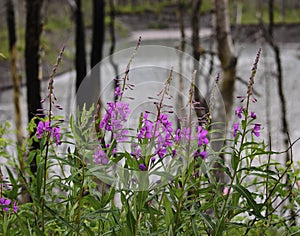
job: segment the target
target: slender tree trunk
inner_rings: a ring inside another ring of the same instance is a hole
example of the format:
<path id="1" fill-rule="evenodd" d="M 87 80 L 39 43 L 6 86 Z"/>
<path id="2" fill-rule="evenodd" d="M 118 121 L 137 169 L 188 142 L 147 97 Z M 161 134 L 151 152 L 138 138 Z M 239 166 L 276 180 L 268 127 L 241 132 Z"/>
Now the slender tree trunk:
<path id="1" fill-rule="evenodd" d="M 9 37 L 9 46 L 10 62 L 13 82 L 14 98 L 15 119 L 16 131 L 17 144 L 20 149 L 22 146 L 23 135 L 22 114 L 20 103 L 21 91 L 20 93 L 21 85 L 21 76 L 19 75 L 18 68 L 17 42 L 15 19 L 14 5 L 13 4 L 12 0 L 6 0 L 7 14 L 8 35 Z"/>
<path id="2" fill-rule="evenodd" d="M 37 112 L 37 110 L 42 108 L 41 103 L 40 89 L 39 70 L 39 56 L 40 40 L 40 36 L 42 32 L 41 15 L 41 11 L 43 0 L 26 0 L 26 25 L 25 48 L 25 69 L 26 75 L 27 93 L 28 115 L 28 122 L 34 117 Z M 31 164 L 31 172 L 36 174 L 36 159 L 34 158 Z M 36 149 L 40 146 L 38 143 L 34 142 L 31 149 Z M 30 134 L 34 136 L 34 133 Z M 38 122 L 38 120 L 35 121 Z"/>
<path id="3" fill-rule="evenodd" d="M 75 59 L 76 81 L 76 101 L 78 110 L 80 111 L 82 110 L 84 105 L 87 105 L 89 109 L 89 105 L 90 93 L 90 88 L 86 88 L 85 91 L 83 91 L 79 92 L 79 89 L 86 75 L 87 68 L 86 61 L 85 37 L 85 33 L 84 26 L 82 9 L 81 4 L 81 0 L 75 0 L 76 7 L 75 10 L 75 46 L 76 50 L 75 55 Z"/>
<path id="4" fill-rule="evenodd" d="M 100 84 L 101 78 L 101 73 L 100 62 L 103 57 L 103 49 L 105 38 L 105 0 L 93 0 L 93 24 L 92 41 L 91 64 L 91 69 L 92 67 L 90 82 L 93 86 L 91 89 L 92 93 L 93 101 L 96 105 L 95 131 L 100 135 L 99 123 L 100 125 L 102 103 L 100 95 L 101 83 Z"/>
<path id="5" fill-rule="evenodd" d="M 200 10 L 202 2 L 202 0 L 192 0 L 192 14 L 191 18 L 192 36 L 192 43 L 194 62 L 194 71 L 196 71 L 195 78 L 194 94 L 195 106 L 195 111 L 198 117 L 200 123 L 203 116 L 208 113 L 208 107 L 204 98 L 200 94 L 200 75 L 199 71 L 200 69 L 199 65 L 200 57 L 200 42 L 199 33 L 200 29 L 199 22 Z M 204 112 L 203 113 L 203 108 L 205 108 Z"/>
<path id="6" fill-rule="evenodd" d="M 91 68 L 92 68 L 98 63 L 102 60 L 103 48 L 105 36 L 105 1 L 103 0 L 93 0 L 93 30 L 92 43 L 91 64 Z M 114 0 L 110 0 L 111 3 Z"/>
<path id="7" fill-rule="evenodd" d="M 231 114 L 232 107 L 234 94 L 234 87 L 236 76 L 236 69 L 237 59 L 234 54 L 233 44 L 231 35 L 228 8 L 228 0 L 214 0 L 215 16 L 215 35 L 217 43 L 217 48 L 219 60 L 220 60 L 223 73 L 222 74 L 223 78 L 220 91 L 225 105 L 225 110 L 221 109 L 218 110 L 216 120 L 223 120 Z M 217 181 L 225 182 L 225 173 L 219 168 L 221 167 L 219 163 L 215 164 L 216 169 L 214 172 Z M 221 141 L 219 141 L 214 143 L 213 149 L 217 151 L 225 144 Z M 220 155 L 220 157 L 224 163 L 224 154 Z M 225 127 L 228 126 L 228 119 L 225 122 Z M 222 135 L 223 134 L 216 134 L 221 136 L 216 138 L 222 138 Z"/>
<path id="8" fill-rule="evenodd" d="M 183 70 L 183 54 L 185 51 L 185 35 L 184 16 L 184 1 L 182 0 L 178 0 L 178 19 L 180 31 L 180 36 L 179 55 L 179 65 L 178 84 L 178 89 L 179 91 L 183 91 L 183 80 L 182 76 Z M 177 128 L 180 128 L 180 120 L 183 119 L 185 114 L 184 110 L 184 106 L 183 97 L 181 93 L 177 93 L 177 104 L 176 109 L 178 109 L 177 114 L 178 112 L 177 124 Z"/>
<path id="9" fill-rule="evenodd" d="M 110 0 L 112 1 L 109 1 L 110 11 L 110 20 L 109 29 L 111 40 L 111 44 L 110 48 L 109 53 L 110 62 L 113 68 L 114 72 L 114 88 L 115 90 L 118 85 L 119 80 L 118 71 L 118 66 L 114 61 L 112 56 L 115 50 L 116 41 L 115 30 L 115 7 L 114 0 Z M 115 96 L 114 99 L 117 100 L 117 96 Z"/>
<path id="10" fill-rule="evenodd" d="M 81 4 L 81 0 L 76 0 L 76 8 L 75 13 L 76 23 L 76 34 L 75 38 L 76 50 L 75 60 L 76 74 L 76 91 L 77 91 L 86 74 L 86 58 L 85 43 L 85 39 L 84 26 L 82 13 Z"/>
<path id="11" fill-rule="evenodd" d="M 221 92 L 225 105 L 227 115 L 231 113 L 232 106 L 233 102 L 234 86 L 236 77 L 236 71 L 237 59 L 234 53 L 233 43 L 231 35 L 230 24 L 228 9 L 228 0 L 214 0 L 215 14 L 215 27 L 216 27 L 215 31 L 217 42 L 217 47 L 219 60 L 220 60 L 223 72 L 223 79 L 221 87 Z"/>
<path id="12" fill-rule="evenodd" d="M 18 158 L 20 169 L 24 174 L 25 171 L 23 154 L 22 156 L 21 151 L 22 153 L 23 133 L 22 112 L 20 103 L 21 93 L 21 76 L 19 75 L 18 66 L 17 40 L 16 30 L 15 17 L 15 12 L 13 2 L 12 0 L 6 0 L 7 18 L 8 29 L 9 43 L 9 48 L 10 62 L 13 82 L 14 98 L 15 120 L 16 132 L 17 146 L 19 150 L 18 154 Z M 21 179 L 21 197 L 20 202 L 29 202 L 29 194 L 25 191 L 26 187 L 23 181 Z"/>

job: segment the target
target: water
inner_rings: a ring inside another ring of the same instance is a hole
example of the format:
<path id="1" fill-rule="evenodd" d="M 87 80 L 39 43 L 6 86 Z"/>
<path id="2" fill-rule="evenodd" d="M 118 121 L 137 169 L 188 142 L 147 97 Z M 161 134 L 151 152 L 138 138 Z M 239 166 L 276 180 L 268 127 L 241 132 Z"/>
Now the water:
<path id="1" fill-rule="evenodd" d="M 274 149 L 283 150 L 282 141 L 280 104 L 278 93 L 276 79 L 269 74 L 275 72 L 275 64 L 271 50 L 267 46 L 254 44 L 242 44 L 237 46 L 238 60 L 237 73 L 240 78 L 247 82 L 251 72 L 252 67 L 258 48 L 262 47 L 263 52 L 261 57 L 255 82 L 255 90 L 259 95 L 257 96 L 258 102 L 251 105 L 257 114 L 257 122 L 261 123 L 264 128 L 262 131 L 262 136 L 267 138 L 266 115 L 266 109 L 268 108 L 271 115 L 270 119 L 271 123 L 272 143 Z M 137 118 L 140 112 L 146 108 L 148 109 L 153 102 L 148 99 L 149 96 L 155 96 L 162 88 L 168 76 L 169 70 L 173 66 L 175 75 L 178 68 L 178 59 L 176 52 L 163 49 L 159 51 L 157 47 L 149 48 L 146 50 L 139 50 L 132 64 L 132 71 L 130 75 L 130 82 L 136 85 L 135 91 L 129 91 L 128 96 L 136 97 L 133 103 L 133 118 Z M 300 52 L 298 44 L 287 43 L 281 46 L 281 51 L 284 82 L 284 92 L 286 96 L 287 106 L 287 116 L 290 129 L 290 139 L 292 141 L 300 137 L 300 110 L 299 106 L 300 96 L 300 85 L 298 76 L 300 72 L 300 62 L 299 58 Z M 63 106 L 64 110 L 55 114 L 66 116 L 66 121 L 72 111 L 75 99 L 74 95 L 75 79 L 75 72 L 70 72 L 55 77 L 54 90 L 59 102 Z M 13 90 L 1 91 L 0 98 L 0 121 L 8 120 L 14 129 Z M 113 71 L 109 63 L 106 63 L 101 74 L 102 96 L 108 99 L 112 99 L 112 87 L 111 78 L 113 78 Z M 119 71 L 124 72 L 128 61 L 133 49 L 120 53 L 114 57 L 119 66 Z M 186 57 L 184 64 L 185 81 L 189 82 L 191 78 L 192 66 L 190 58 Z M 153 40 L 143 43 L 144 45 L 153 44 L 170 46 L 174 47 L 178 44 L 176 40 L 165 40 L 159 41 Z M 27 124 L 26 88 L 23 87 L 21 100 L 24 124 Z M 247 88 L 245 84 L 238 81 L 236 83 L 236 95 L 245 95 Z M 300 161 L 299 153 L 300 149 L 300 143 L 297 143 L 293 149 L 295 159 Z M 121 42 L 118 47 L 125 48 L 129 46 L 133 46 L 135 42 Z M 42 97 L 46 96 L 47 92 L 47 82 L 42 82 Z M 188 91 L 189 83 L 185 83 L 184 99 L 188 99 Z M 270 103 L 267 108 L 266 101 L 266 88 L 269 88 L 269 97 Z M 218 60 L 215 60 L 216 67 L 213 73 L 215 75 L 220 69 Z M 173 92 L 178 89 L 175 81 L 172 85 Z M 204 68 L 201 73 L 206 74 L 208 69 Z M 236 98 L 235 107 L 239 105 L 239 101 Z M 208 60 L 203 65 L 208 66 Z M 191 52 L 190 46 L 186 51 Z M 266 80 L 268 80 L 268 87 L 266 87 Z M 176 106 L 176 102 L 169 105 Z M 211 77 L 210 83 L 214 80 Z"/>

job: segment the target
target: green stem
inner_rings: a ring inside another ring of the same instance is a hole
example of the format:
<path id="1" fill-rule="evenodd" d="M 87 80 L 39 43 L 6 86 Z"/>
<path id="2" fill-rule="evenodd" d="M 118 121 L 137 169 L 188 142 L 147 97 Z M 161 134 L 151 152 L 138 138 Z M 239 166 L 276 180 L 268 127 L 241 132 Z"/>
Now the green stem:
<path id="1" fill-rule="evenodd" d="M 84 185 L 85 173 L 85 166 L 83 161 L 78 154 L 79 166 L 79 168 L 82 167 L 82 173 L 81 186 L 79 190 L 78 203 L 78 210 L 76 219 L 77 229 L 77 235 L 80 235 L 80 225 L 81 209 L 81 204 L 83 196 Z"/>

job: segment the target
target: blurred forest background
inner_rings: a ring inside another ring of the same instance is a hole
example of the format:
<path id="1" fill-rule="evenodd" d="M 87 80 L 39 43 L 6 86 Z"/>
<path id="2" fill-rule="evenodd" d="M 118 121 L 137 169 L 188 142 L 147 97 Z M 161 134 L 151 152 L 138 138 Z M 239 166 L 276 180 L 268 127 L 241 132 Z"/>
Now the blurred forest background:
<path id="1" fill-rule="evenodd" d="M 14 89 L 14 102 L 16 117 L 20 117 L 20 89 L 21 85 L 27 85 L 27 94 L 26 98 L 28 106 L 27 119 L 33 118 L 37 109 L 41 108 L 40 83 L 41 79 L 48 79 L 53 70 L 52 66 L 55 62 L 61 48 L 65 46 L 62 64 L 59 69 L 59 73 L 76 70 L 76 90 L 87 72 L 103 58 L 113 53 L 119 41 L 128 39 L 132 33 L 138 31 L 175 29 L 182 33 L 178 39 L 179 49 L 184 50 L 184 42 L 189 42 L 193 49 L 193 56 L 197 60 L 205 53 L 218 56 L 223 69 L 223 84 L 221 90 L 227 110 L 231 110 L 237 60 L 233 46 L 235 42 L 253 42 L 265 40 L 274 50 L 277 66 L 279 94 L 284 105 L 284 94 L 280 91 L 282 72 L 278 43 L 293 42 L 300 42 L 300 0 L 148 0 L 1 0 L 0 6 L 0 90 Z M 202 47 L 199 35 L 200 29 L 209 29 L 218 45 L 215 52 Z M 184 28 L 190 28 L 192 33 L 189 37 L 185 35 Z M 22 124 L 21 119 L 15 123 L 18 128 Z M 281 111 L 285 113 L 285 106 Z M 17 139 L 21 140 L 21 133 Z M 108 50 L 102 51 L 105 46 Z M 161 34 L 166 34 L 163 30 Z"/>
<path id="2" fill-rule="evenodd" d="M 24 123 L 33 118 L 38 110 L 42 111 L 41 96 L 41 81 L 52 79 L 56 72 L 61 73 L 72 71 L 76 71 L 75 82 L 76 91 L 89 70 L 104 58 L 114 53 L 119 43 L 126 40 L 135 42 L 139 39 L 130 37 L 136 32 L 142 37 L 147 33 L 158 34 L 166 38 L 169 29 L 176 30 L 178 34 L 177 48 L 184 52 L 187 42 L 192 49 L 191 53 L 196 62 L 204 55 L 212 57 L 208 76 L 215 77 L 212 73 L 215 66 L 214 61 L 216 57 L 222 71 L 220 89 L 227 113 L 232 110 L 234 101 L 235 81 L 240 80 L 246 87 L 248 83 L 237 76 L 237 63 L 239 56 L 235 48 L 236 43 L 245 42 L 254 43 L 258 42 L 257 48 L 261 47 L 262 43 L 268 44 L 272 52 L 274 70 L 271 75 L 276 79 L 276 86 L 271 86 L 266 81 L 266 88 L 276 88 L 279 101 L 274 107 L 279 109 L 277 118 L 280 123 L 280 132 L 286 151 L 289 144 L 289 126 L 287 114 L 287 101 L 283 85 L 283 71 L 281 57 L 281 45 L 285 43 L 300 43 L 300 0 L 162 0 L 0 0 L 0 92 L 7 90 L 13 90 L 13 102 L 17 145 L 22 146 Z M 211 45 L 215 45 L 208 48 L 202 44 L 201 32 L 204 28 L 209 33 Z M 194 64 L 196 84 L 197 89 L 201 70 L 199 62 Z M 203 104 L 199 93 L 195 91 L 194 98 L 199 104 Z M 33 158 L 31 172 L 36 173 L 36 164 Z M 62 56 L 57 57 L 60 51 L 64 50 L 62 64 L 58 66 Z M 31 148 L 35 149 L 39 148 L 39 143 L 33 143 Z M 93 91 L 100 91 L 101 84 L 97 84 Z M 285 163 L 289 163 L 290 157 L 288 152 L 285 158 Z M 273 126 L 267 120 L 268 133 Z M 26 96 L 21 91 L 22 87 L 26 87 Z M 292 62 L 297 66 L 298 58 Z M 225 118 L 225 113 L 217 115 Z M 191 33 L 186 35 L 186 29 Z M 22 113 L 27 113 L 26 119 Z M 69 87 L 68 83 L 62 86 Z M 270 145 L 272 140 L 267 140 Z M 26 102 L 27 108 L 23 108 Z"/>
<path id="3" fill-rule="evenodd" d="M 184 8 L 184 22 L 186 27 L 190 27 L 190 20 L 192 8 L 191 0 L 105 0 L 105 21 L 106 30 L 105 38 L 108 43 L 110 39 L 109 26 L 111 19 L 111 2 L 114 2 L 115 18 L 115 26 L 117 39 L 128 37 L 134 30 L 179 28 L 178 15 L 178 3 L 182 4 Z M 75 45 L 76 5 L 77 0 L 39 0 L 41 3 L 41 38 L 39 54 L 42 67 L 40 76 L 47 77 L 51 72 L 52 66 L 55 61 L 59 51 L 64 43 L 67 49 L 64 54 L 64 65 L 59 71 L 68 71 L 74 69 Z M 253 40 L 254 34 L 258 29 L 253 25 L 258 25 L 261 20 L 267 24 L 269 20 L 268 13 L 268 1 L 258 0 L 228 0 L 230 19 L 232 26 L 243 26 L 241 31 L 236 37 L 243 40 Z M 299 27 L 295 27 L 300 21 L 300 0 L 274 0 L 274 21 L 277 25 L 291 28 L 292 34 L 291 38 L 288 34 L 278 34 L 279 40 L 299 42 Z M 1 73 L 0 86 L 2 88 L 10 85 L 11 77 L 8 58 L 9 42 L 8 38 L 6 4 L 7 0 L 1 0 L 0 5 L 0 51 L 2 56 L 0 58 L 0 69 Z M 13 2 L 15 14 L 17 39 L 17 49 L 19 53 L 20 67 L 20 72 L 22 76 L 22 80 L 25 81 L 24 59 L 25 47 L 26 1 L 22 0 L 8 0 Z M 91 51 L 93 16 L 93 0 L 85 0 L 81 2 L 81 6 L 87 51 Z M 200 27 L 212 27 L 211 17 L 213 13 L 214 5 L 213 0 L 202 0 L 199 10 L 199 14 Z M 249 39 L 249 35 L 253 37 Z"/>

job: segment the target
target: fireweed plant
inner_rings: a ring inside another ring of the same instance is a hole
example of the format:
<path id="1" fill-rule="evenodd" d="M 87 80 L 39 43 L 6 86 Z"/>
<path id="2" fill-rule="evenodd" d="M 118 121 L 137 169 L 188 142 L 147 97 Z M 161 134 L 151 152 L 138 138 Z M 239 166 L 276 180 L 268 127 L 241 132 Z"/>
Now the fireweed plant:
<path id="1" fill-rule="evenodd" d="M 7 158 L 6 171 L 8 175 L 7 181 L 1 173 L 0 204 L 0 235 L 230 235 L 296 235 L 300 228 L 294 220 L 299 216 L 299 172 L 291 162 L 284 167 L 276 157 L 283 153 L 271 151 L 262 138 L 263 124 L 259 123 L 255 112 L 251 108 L 251 104 L 258 101 L 253 95 L 254 81 L 260 55 L 259 49 L 252 71 L 245 96 L 239 96 L 240 103 L 235 112 L 235 120 L 229 136 L 226 141 L 227 145 L 217 152 L 211 149 L 213 128 L 209 114 L 196 118 L 193 114 L 199 105 L 194 99 L 194 75 L 192 78 L 188 97 L 186 122 L 179 127 L 175 127 L 173 108 L 164 101 L 173 98 L 169 92 L 174 70 L 170 69 L 165 85 L 156 97 L 148 98 L 153 102 L 155 109 L 143 111 L 134 126 L 129 125 L 131 110 L 126 91 L 134 89 L 134 85 L 129 83 L 130 64 L 138 50 L 140 40 L 128 64 L 123 78 L 117 81 L 115 92 L 115 99 L 103 105 L 104 111 L 100 112 L 100 103 L 90 107 L 84 106 L 77 116 L 70 116 L 70 127 L 64 127 L 63 118 L 55 115 L 54 108 L 63 109 L 58 104 L 53 90 L 54 74 L 61 60 L 63 49 L 59 56 L 49 81 L 49 93 L 42 102 L 49 105 L 47 109 L 39 111 L 36 118 L 30 122 L 28 130 L 36 135 L 27 138 L 23 148 L 28 150 L 33 141 L 39 143 L 39 149 L 29 151 L 25 163 L 24 171 L 20 171 L 20 165 L 5 148 L 10 143 L 2 136 L 10 130 L 6 124 L 0 124 L 1 135 L 0 139 L 1 155 Z M 222 172 L 226 175 L 225 182 L 216 179 L 216 171 Z M 30 164 L 35 157 L 37 165 L 36 173 L 31 173 Z M 24 192 L 28 194 L 29 200 L 23 201 Z M 26 191 L 21 189 L 20 182 L 25 183 Z M 292 183 L 291 188 L 286 185 L 287 178 Z M 223 162 L 222 155 L 228 160 Z"/>

